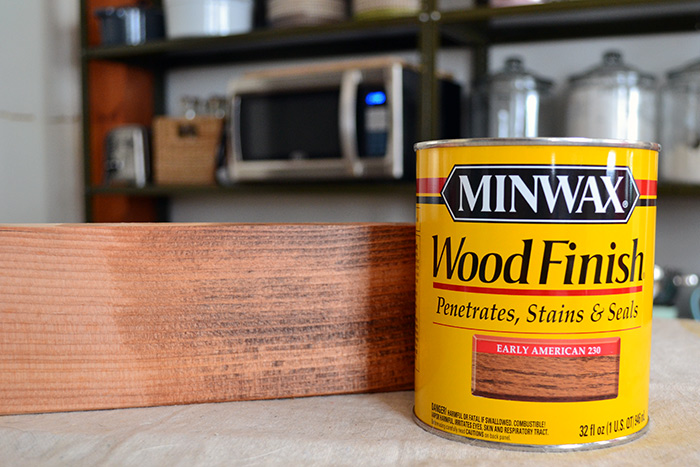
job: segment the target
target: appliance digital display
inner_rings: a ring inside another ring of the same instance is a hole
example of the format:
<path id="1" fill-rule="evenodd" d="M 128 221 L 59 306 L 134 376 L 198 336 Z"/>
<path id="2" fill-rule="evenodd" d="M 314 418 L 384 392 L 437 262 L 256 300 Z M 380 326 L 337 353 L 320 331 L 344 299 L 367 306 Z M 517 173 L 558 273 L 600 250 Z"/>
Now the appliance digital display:
<path id="1" fill-rule="evenodd" d="M 365 97 L 365 102 L 368 106 L 372 106 L 381 105 L 386 103 L 386 96 L 385 92 L 381 91 L 375 91 L 373 92 L 369 92 Z"/>

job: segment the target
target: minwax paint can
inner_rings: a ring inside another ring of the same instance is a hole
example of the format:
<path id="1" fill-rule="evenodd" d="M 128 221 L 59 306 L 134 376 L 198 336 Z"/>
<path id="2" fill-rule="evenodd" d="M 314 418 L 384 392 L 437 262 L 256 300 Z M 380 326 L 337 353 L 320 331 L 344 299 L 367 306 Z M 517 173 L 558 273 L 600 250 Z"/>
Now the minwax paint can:
<path id="1" fill-rule="evenodd" d="M 511 449 L 546 450 L 588 449 L 620 443 L 641 436 L 649 422 L 648 405 L 653 286 L 658 145 L 653 143 L 572 138 L 434 140 L 417 144 L 415 419 L 424 429 L 444 437 Z"/>

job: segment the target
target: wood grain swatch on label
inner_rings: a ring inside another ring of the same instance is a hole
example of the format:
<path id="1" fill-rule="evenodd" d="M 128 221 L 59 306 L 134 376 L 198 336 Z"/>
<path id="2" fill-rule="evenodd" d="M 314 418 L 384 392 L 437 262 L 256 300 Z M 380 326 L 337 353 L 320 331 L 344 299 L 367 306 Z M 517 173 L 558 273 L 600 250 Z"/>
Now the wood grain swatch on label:
<path id="1" fill-rule="evenodd" d="M 522 401 L 567 402 L 600 400 L 616 398 L 618 394 L 620 343 L 620 338 L 579 339 L 575 340 L 549 339 L 523 339 L 476 335 L 473 339 L 472 374 L 472 394 L 490 398 Z"/>

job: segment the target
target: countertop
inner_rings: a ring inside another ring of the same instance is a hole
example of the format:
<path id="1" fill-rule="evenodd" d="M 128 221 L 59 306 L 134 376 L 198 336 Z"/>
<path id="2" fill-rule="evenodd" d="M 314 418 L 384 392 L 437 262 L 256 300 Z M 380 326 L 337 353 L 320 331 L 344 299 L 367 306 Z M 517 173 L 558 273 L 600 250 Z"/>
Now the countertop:
<path id="1" fill-rule="evenodd" d="M 8 416 L 0 417 L 0 465 L 16 466 L 67 465 L 140 465 L 488 465 L 633 465 L 700 465 L 700 321 L 655 318 L 653 324 L 650 388 L 650 428 L 637 440 L 617 446 L 587 451 L 544 453 L 497 449 L 448 440 L 429 433 L 417 426 L 412 417 L 413 395 L 411 391 L 383 393 L 129 409 Z"/>

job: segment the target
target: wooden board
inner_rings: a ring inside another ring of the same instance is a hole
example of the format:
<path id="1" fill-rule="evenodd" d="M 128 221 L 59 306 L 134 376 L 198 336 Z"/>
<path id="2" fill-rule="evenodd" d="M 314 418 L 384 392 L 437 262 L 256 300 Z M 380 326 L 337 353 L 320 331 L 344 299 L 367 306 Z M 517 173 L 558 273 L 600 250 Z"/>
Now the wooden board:
<path id="1" fill-rule="evenodd" d="M 413 381 L 414 282 L 414 225 L 408 224 L 88 224 L 80 225 L 0 225 L 0 414 L 97 409 L 410 389 Z"/>

